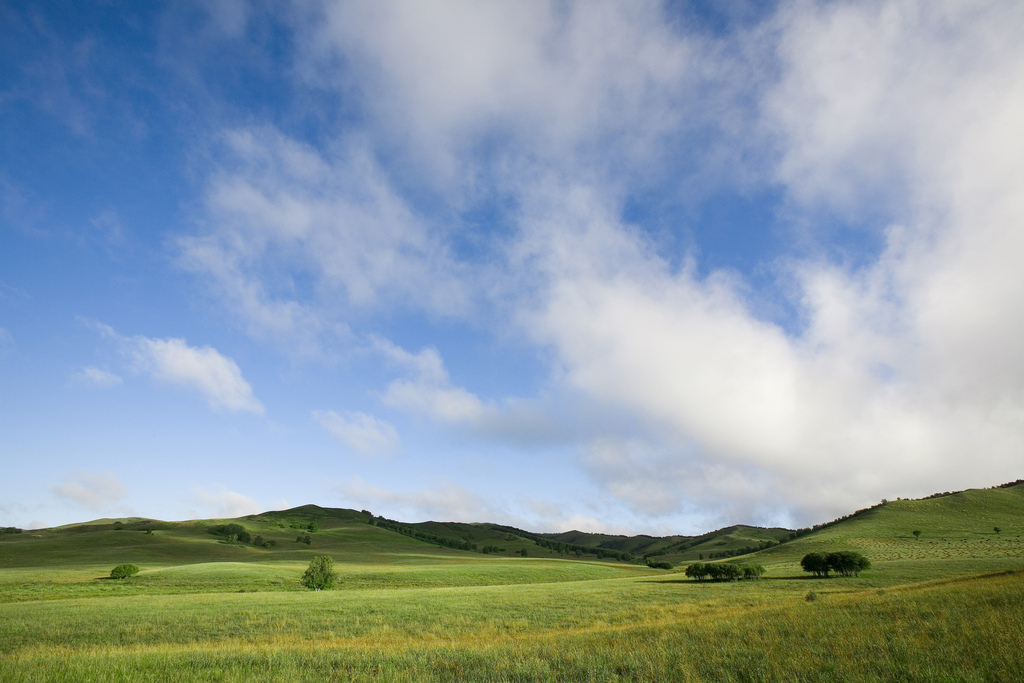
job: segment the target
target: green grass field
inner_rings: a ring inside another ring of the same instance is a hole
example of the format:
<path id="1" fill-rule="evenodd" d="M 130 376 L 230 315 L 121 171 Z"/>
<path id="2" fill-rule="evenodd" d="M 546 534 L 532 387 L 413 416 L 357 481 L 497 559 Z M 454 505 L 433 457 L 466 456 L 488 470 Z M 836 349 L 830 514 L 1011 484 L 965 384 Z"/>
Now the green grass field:
<path id="1" fill-rule="evenodd" d="M 895 501 L 797 539 L 732 561 L 756 561 L 768 567 L 764 580 L 697 584 L 676 571 L 559 557 L 522 538 L 496 537 L 505 552 L 489 554 L 439 547 L 368 524 L 365 514 L 308 508 L 247 518 L 173 524 L 148 520 L 122 520 L 124 529 L 114 529 L 115 520 L 0 536 L 0 681 L 322 681 L 326 680 L 497 681 L 1024 681 L 1024 485 L 915 501 Z M 857 578 L 812 579 L 800 572 L 798 561 L 807 551 L 859 549 L 875 566 Z M 298 580 L 312 556 L 326 553 L 335 559 L 340 581 L 334 591 L 306 592 Z M 206 532 L 209 526 L 231 521 L 278 543 L 272 549 L 233 544 Z M 143 571 L 121 582 L 106 578 L 114 565 L 135 562 Z M 321 525 L 308 544 L 295 542 L 298 527 L 313 519 Z"/>

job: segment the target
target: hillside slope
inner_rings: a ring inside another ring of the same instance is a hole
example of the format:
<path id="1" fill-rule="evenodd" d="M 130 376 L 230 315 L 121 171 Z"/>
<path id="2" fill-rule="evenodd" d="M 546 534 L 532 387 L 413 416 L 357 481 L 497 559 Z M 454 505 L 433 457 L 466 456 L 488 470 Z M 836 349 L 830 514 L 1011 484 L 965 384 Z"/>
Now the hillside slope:
<path id="1" fill-rule="evenodd" d="M 829 552 L 839 550 L 856 550 L 869 558 L 874 565 L 872 575 L 891 578 L 895 572 L 907 580 L 921 579 L 970 571 L 998 570 L 1024 567 L 1024 483 L 1016 483 L 988 489 L 973 489 L 921 499 L 888 501 L 802 535 L 788 543 L 759 552 L 746 558 L 769 566 L 771 575 L 799 574 L 799 559 L 809 552 Z"/>

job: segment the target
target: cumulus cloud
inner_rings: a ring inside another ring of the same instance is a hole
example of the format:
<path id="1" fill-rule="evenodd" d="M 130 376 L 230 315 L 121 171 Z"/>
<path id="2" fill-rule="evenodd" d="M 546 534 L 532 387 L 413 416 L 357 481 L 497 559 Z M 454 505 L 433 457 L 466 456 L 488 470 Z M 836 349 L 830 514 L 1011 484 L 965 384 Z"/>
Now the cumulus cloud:
<path id="1" fill-rule="evenodd" d="M 341 415 L 332 411 L 315 410 L 312 415 L 317 422 L 343 444 L 360 455 L 370 457 L 393 454 L 401 449 L 401 441 L 395 427 L 388 422 L 359 411 L 349 412 Z"/>
<path id="2" fill-rule="evenodd" d="M 140 336 L 130 339 L 130 351 L 137 369 L 148 373 L 158 380 L 198 390 L 205 398 L 210 407 L 238 411 L 245 411 L 263 414 L 264 408 L 256 398 L 249 383 L 244 379 L 238 366 L 233 360 L 222 355 L 212 347 L 191 347 L 182 339 L 152 339 Z"/>
<path id="3" fill-rule="evenodd" d="M 94 329 L 117 344 L 122 355 L 129 360 L 133 371 L 148 374 L 157 380 L 195 390 L 202 394 L 211 408 L 251 412 L 262 414 L 265 408 L 255 396 L 251 386 L 244 378 L 236 362 L 210 346 L 198 347 L 189 346 L 184 339 L 156 339 L 139 335 L 131 337 L 121 335 L 111 327 L 97 321 L 79 317 L 79 322 Z M 76 378 L 86 381 L 120 382 L 120 378 L 110 373 L 90 367 L 77 374 Z"/>
<path id="4" fill-rule="evenodd" d="M 477 293 L 551 359 L 551 382 L 558 393 L 602 408 L 573 427 L 584 467 L 608 493 L 649 516 L 697 505 L 761 520 L 790 512 L 799 524 L 888 497 L 1015 479 L 1024 433 L 1024 291 L 1018 269 L 1024 258 L 1024 131 L 1023 11 L 1016 3 L 786 2 L 760 25 L 715 38 L 689 33 L 656 3 L 410 4 L 329 3 L 323 6 L 296 70 L 319 88 L 360 81 L 368 120 L 357 143 L 351 135 L 318 152 L 270 128 L 229 132 L 222 168 L 209 179 L 204 219 L 210 231 L 181 241 L 183 263 L 213 278 L 220 294 L 258 329 L 322 331 L 349 312 L 387 305 L 449 315 L 472 313 Z M 742 274 L 702 267 L 699 252 L 685 253 L 627 221 L 627 197 L 639 202 L 652 187 L 684 205 L 689 182 L 778 190 L 791 256 L 766 265 L 779 276 L 775 293 L 795 310 L 797 321 L 777 321 L 755 309 Z M 385 404 L 482 433 L 514 412 L 508 399 L 482 397 L 452 381 L 436 347 L 413 353 L 381 341 L 377 350 L 406 373 L 379 396 Z M 458 237 L 483 246 L 486 264 L 467 264 L 453 247 L 460 215 L 496 197 L 509 198 L 506 232 Z M 366 496 L 423 511 L 452 491 L 394 495 L 359 483 Z M 847 254 L 831 245 L 837 221 L 856 234 Z M 316 284 L 307 292 L 288 275 L 291 268 Z"/>
<path id="5" fill-rule="evenodd" d="M 51 490 L 55 495 L 78 504 L 92 511 L 100 511 L 108 509 L 116 503 L 126 498 L 129 494 L 128 489 L 122 484 L 114 473 L 108 470 L 100 473 L 85 471 L 76 472 L 59 486 Z"/>
<path id="6" fill-rule="evenodd" d="M 200 505 L 209 517 L 218 518 L 234 518 L 258 513 L 264 511 L 256 501 L 242 494 L 228 490 L 224 486 L 216 491 L 209 491 L 199 486 L 192 486 L 190 498 L 192 503 Z"/>
<path id="7" fill-rule="evenodd" d="M 123 381 L 121 377 L 108 371 L 92 366 L 86 366 L 79 372 L 74 375 L 74 379 L 80 382 L 104 388 L 120 385 Z"/>
<path id="8" fill-rule="evenodd" d="M 821 7 L 800 4 L 782 16 L 781 78 L 764 96 L 762 122 L 783 140 L 777 174 L 793 203 L 810 221 L 868 213 L 850 208 L 878 202 L 903 220 L 886 227 L 879 257 L 860 268 L 818 257 L 782 264 L 801 287 L 796 301 L 806 325 L 795 333 L 753 314 L 737 276 L 719 271 L 703 277 L 687 263 L 677 270 L 619 220 L 617 209 L 592 188 L 571 185 L 540 193 L 523 245 L 549 285 L 524 318 L 538 341 L 556 348 L 568 382 L 597 399 L 619 407 L 646 423 L 641 445 L 617 434 L 618 446 L 590 445 L 590 466 L 612 493 L 651 512 L 671 501 L 637 495 L 675 481 L 682 502 L 695 487 L 714 491 L 722 481 L 720 508 L 727 509 L 729 497 L 745 498 L 763 508 L 789 504 L 802 522 L 871 502 L 896 482 L 916 493 L 1014 478 L 1024 423 L 1024 362 L 1016 350 L 1023 326 L 1024 290 L 1015 274 L 1024 252 L 1021 230 L 1024 135 L 1006 122 L 1024 110 L 1024 51 L 1014 39 L 1024 13 L 1004 5 L 981 11 L 948 5 L 834 3 Z M 983 454 L 964 467 L 965 453 Z"/>

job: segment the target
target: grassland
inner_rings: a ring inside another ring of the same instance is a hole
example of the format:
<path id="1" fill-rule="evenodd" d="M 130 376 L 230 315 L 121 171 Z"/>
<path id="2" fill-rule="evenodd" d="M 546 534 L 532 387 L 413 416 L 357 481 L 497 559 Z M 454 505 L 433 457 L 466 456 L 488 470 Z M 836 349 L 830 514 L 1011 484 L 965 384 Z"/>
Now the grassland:
<path id="1" fill-rule="evenodd" d="M 220 520 L 178 524 L 128 519 L 115 531 L 114 520 L 1 537 L 0 544 L 0 681 L 492 680 L 497 681 L 1024 681 L 1024 486 L 917 501 L 895 501 L 829 527 L 739 560 L 764 563 L 769 573 L 760 581 L 713 584 L 689 582 L 679 573 L 637 565 L 541 556 L 516 557 L 440 548 L 369 524 L 359 513 L 309 508 L 242 519 L 247 529 L 278 541 L 272 549 L 225 543 L 205 530 Z M 798 570 L 804 552 L 856 548 L 870 557 L 875 567 L 857 579 L 809 579 Z M 316 593 L 302 590 L 298 579 L 312 555 L 334 556 L 340 576 L 338 589 Z M 143 572 L 123 582 L 103 578 L 119 562 L 136 562 Z M 314 516 L 320 525 L 309 546 L 295 541 L 297 527 Z"/>

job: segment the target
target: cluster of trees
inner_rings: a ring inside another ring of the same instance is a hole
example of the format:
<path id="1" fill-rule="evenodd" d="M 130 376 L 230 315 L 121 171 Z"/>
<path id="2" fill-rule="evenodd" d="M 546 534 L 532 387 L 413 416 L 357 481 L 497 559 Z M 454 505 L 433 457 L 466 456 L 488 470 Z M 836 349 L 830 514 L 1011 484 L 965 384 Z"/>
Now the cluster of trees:
<path id="1" fill-rule="evenodd" d="M 482 553 L 486 554 L 497 553 L 505 550 L 496 545 L 485 545 L 481 550 Z"/>
<path id="2" fill-rule="evenodd" d="M 625 562 L 631 562 L 635 559 L 631 553 L 607 548 L 585 546 L 557 541 L 540 537 L 531 539 L 540 547 L 552 550 L 557 553 L 567 555 L 571 554 L 580 557 L 584 555 L 592 555 L 599 559 L 611 558 Z"/>
<path id="3" fill-rule="evenodd" d="M 257 547 L 271 547 L 276 545 L 276 541 L 264 539 L 260 534 L 253 538 L 249 531 L 239 524 L 231 523 L 232 524 L 218 525 L 209 528 L 208 533 L 224 537 L 226 542 L 230 544 L 236 543 L 251 544 Z"/>
<path id="4" fill-rule="evenodd" d="M 320 527 L 317 521 L 312 520 L 307 523 L 295 522 L 294 521 L 289 523 L 289 528 L 304 530 L 314 533 L 320 530 Z"/>
<path id="5" fill-rule="evenodd" d="M 251 535 L 245 528 L 238 524 L 232 523 L 231 524 L 217 525 L 209 528 L 207 533 L 223 536 L 233 541 L 237 541 L 243 543 L 250 543 L 252 539 Z"/>
<path id="6" fill-rule="evenodd" d="M 0 533 L 5 534 L 19 534 L 23 532 L 23 530 L 19 528 L 15 527 L 0 527 Z"/>
<path id="7" fill-rule="evenodd" d="M 719 581 L 736 581 L 742 579 L 758 579 L 765 573 L 765 569 L 762 565 L 753 563 L 741 564 L 695 563 L 688 566 L 685 571 L 685 576 L 702 581 L 706 580 Z"/>
<path id="8" fill-rule="evenodd" d="M 496 525 L 492 528 L 532 541 L 540 547 L 551 550 L 559 554 L 580 557 L 587 555 L 593 555 L 600 559 L 611 558 L 626 562 L 632 562 L 635 558 L 633 554 L 628 552 L 605 548 L 579 545 L 546 538 L 542 536 L 513 527 Z"/>
<path id="9" fill-rule="evenodd" d="M 311 537 L 308 533 L 304 535 L 300 535 L 296 538 L 296 542 L 303 543 L 310 545 L 311 543 Z"/>
<path id="10" fill-rule="evenodd" d="M 139 572 L 139 567 L 134 564 L 122 564 L 117 566 L 111 571 L 110 576 L 111 579 L 124 579 L 133 576 Z"/>
<path id="11" fill-rule="evenodd" d="M 839 551 L 825 554 L 815 552 L 805 555 L 801 560 L 800 564 L 805 572 L 812 573 L 818 577 L 828 578 L 830 571 L 843 576 L 859 576 L 860 571 L 871 568 L 871 562 L 860 553 L 852 551 Z"/>
<path id="12" fill-rule="evenodd" d="M 477 545 L 467 540 L 450 538 L 427 532 L 407 526 L 393 520 L 380 517 L 371 520 L 376 526 L 400 533 L 425 542 L 456 549 L 473 551 L 477 550 Z"/>

